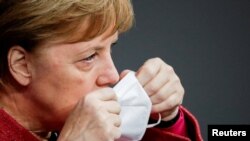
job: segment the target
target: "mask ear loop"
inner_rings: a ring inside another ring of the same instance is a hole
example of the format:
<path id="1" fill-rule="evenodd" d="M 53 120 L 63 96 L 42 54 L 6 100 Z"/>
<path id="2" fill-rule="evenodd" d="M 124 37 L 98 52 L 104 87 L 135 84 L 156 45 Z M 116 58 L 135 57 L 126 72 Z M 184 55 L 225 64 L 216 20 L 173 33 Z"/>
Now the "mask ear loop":
<path id="1" fill-rule="evenodd" d="M 159 123 L 160 125 L 161 119 L 161 115 L 162 114 L 158 113 L 158 117 L 159 117 L 157 122 L 155 123 L 154 123 L 147 125 L 147 128 L 151 128 L 157 126 Z"/>

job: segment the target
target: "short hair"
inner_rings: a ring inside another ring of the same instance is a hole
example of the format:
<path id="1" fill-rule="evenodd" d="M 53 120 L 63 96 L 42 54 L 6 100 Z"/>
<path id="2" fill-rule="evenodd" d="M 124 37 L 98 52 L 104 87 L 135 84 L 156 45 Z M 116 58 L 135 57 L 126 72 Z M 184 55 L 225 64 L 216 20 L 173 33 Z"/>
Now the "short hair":
<path id="1" fill-rule="evenodd" d="M 118 31 L 120 33 L 127 31 L 133 25 L 134 15 L 132 5 L 130 0 L 0 0 L 0 72 L 0 81 L 4 78 L 8 71 L 8 64 L 7 55 L 10 48 L 15 45 L 20 45 L 26 50 L 32 52 L 40 43 L 61 38 L 61 39 L 65 39 L 65 42 L 76 42 L 82 40 L 86 41 L 98 36 L 105 32 L 111 25 L 114 25 L 112 32 Z M 82 24 L 87 21 L 87 27 L 81 35 L 81 37 L 71 38 L 75 33 L 77 33 Z"/>

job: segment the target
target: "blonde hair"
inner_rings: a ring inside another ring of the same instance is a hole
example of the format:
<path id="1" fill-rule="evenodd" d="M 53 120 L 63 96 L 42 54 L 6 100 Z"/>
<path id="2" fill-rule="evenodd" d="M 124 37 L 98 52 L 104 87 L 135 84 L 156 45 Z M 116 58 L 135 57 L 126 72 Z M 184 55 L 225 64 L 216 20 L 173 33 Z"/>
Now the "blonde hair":
<path id="1" fill-rule="evenodd" d="M 76 42 L 82 40 L 89 40 L 103 33 L 111 26 L 113 26 L 112 32 L 118 31 L 120 33 L 127 31 L 132 26 L 134 18 L 134 14 L 130 0 L 0 0 L 0 46 L 1 50 L 0 57 L 0 78 L 4 77 L 7 67 L 7 54 L 12 45 L 19 45 L 28 51 L 32 51 L 39 43 L 50 40 L 55 40 L 61 38 L 65 39 L 66 42 Z M 87 28 L 85 28 L 80 37 L 75 38 L 71 38 L 75 33 L 79 32 L 83 23 L 86 23 Z"/>

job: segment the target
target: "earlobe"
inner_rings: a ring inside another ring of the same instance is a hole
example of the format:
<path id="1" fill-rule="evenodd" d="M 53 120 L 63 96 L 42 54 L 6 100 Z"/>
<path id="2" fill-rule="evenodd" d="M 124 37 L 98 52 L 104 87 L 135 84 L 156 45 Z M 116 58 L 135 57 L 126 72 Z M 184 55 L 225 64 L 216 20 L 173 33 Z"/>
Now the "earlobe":
<path id="1" fill-rule="evenodd" d="M 9 50 L 8 55 L 8 60 L 9 70 L 14 79 L 21 85 L 26 86 L 30 83 L 31 74 L 30 73 L 28 65 L 28 54 L 26 50 L 19 46 L 14 46 Z"/>

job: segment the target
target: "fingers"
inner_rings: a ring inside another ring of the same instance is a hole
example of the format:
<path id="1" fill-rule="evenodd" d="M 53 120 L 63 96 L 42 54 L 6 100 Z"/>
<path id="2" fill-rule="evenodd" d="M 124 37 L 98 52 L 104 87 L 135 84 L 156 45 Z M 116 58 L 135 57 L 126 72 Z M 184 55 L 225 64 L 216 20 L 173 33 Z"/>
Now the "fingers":
<path id="1" fill-rule="evenodd" d="M 117 101 L 117 97 L 115 93 L 112 88 L 103 88 L 96 91 L 98 92 L 95 92 L 95 96 L 99 98 L 98 99 L 105 101 L 109 101 L 112 100 Z"/>
<path id="2" fill-rule="evenodd" d="M 166 84 L 155 92 L 151 94 L 150 98 L 153 105 L 158 104 L 166 100 L 169 96 L 173 95 L 176 91 L 176 89 L 172 87 L 174 86 L 168 83 Z"/>
<path id="3" fill-rule="evenodd" d="M 165 111 L 163 110 L 167 111 L 173 109 L 181 104 L 182 104 L 183 99 L 184 95 L 184 89 L 181 84 L 179 79 L 176 77 L 172 77 L 175 79 L 172 79 L 163 86 L 150 97 L 151 101 L 153 105 L 152 112 L 160 112 L 158 113 Z"/>
<path id="4" fill-rule="evenodd" d="M 108 88 L 104 88 L 100 89 L 90 94 L 89 93 L 89 97 L 93 97 L 94 100 L 96 96 L 97 100 L 98 98 L 100 102 L 92 103 L 89 104 L 94 105 L 97 107 L 98 107 L 97 110 L 100 109 L 106 110 L 109 114 L 110 113 L 119 115 L 121 110 L 120 104 L 118 103 L 116 94 L 115 93 L 113 90 L 114 89 Z M 94 101 L 93 99 L 92 102 Z"/>
<path id="5" fill-rule="evenodd" d="M 172 77 L 168 79 L 164 85 L 160 88 L 156 90 L 152 93 L 151 92 L 150 97 L 151 99 L 153 104 L 157 104 L 163 101 L 169 97 L 171 95 L 175 95 L 180 98 L 182 99 L 184 94 L 184 88 L 183 88 L 181 83 L 178 77 L 176 76 L 178 75 L 173 75 Z M 160 85 L 162 85 L 161 83 Z M 149 84 L 148 86 L 150 86 Z"/>
<path id="6" fill-rule="evenodd" d="M 81 99 L 79 101 L 75 108 L 69 116 L 65 123 L 63 129 L 62 127 L 61 133 L 58 140 L 80 140 L 84 139 L 96 141 L 105 140 L 113 140 L 118 139 L 121 135 L 121 131 L 119 128 L 121 125 L 121 120 L 119 114 L 121 110 L 120 106 L 116 99 L 117 99 L 114 91 L 110 88 L 103 88 L 92 92 L 86 95 Z"/>
<path id="7" fill-rule="evenodd" d="M 120 75 L 120 80 L 125 76 L 127 76 L 125 75 L 131 71 L 132 70 L 125 69 L 127 70 L 123 70 Z"/>
<path id="8" fill-rule="evenodd" d="M 170 81 L 170 75 L 164 72 L 167 72 L 163 70 L 160 70 L 153 78 L 144 85 L 144 89 L 145 89 L 149 96 L 151 96 L 156 93 L 160 89 Z"/>
<path id="9" fill-rule="evenodd" d="M 115 114 L 110 114 L 109 118 L 107 120 L 113 121 L 112 122 L 115 127 L 120 127 L 121 123 L 121 119 L 119 115 Z"/>
<path id="10" fill-rule="evenodd" d="M 176 107 L 168 111 L 163 111 L 165 112 L 160 113 L 163 121 L 167 121 L 171 120 L 176 117 L 179 111 L 179 106 Z"/>
<path id="11" fill-rule="evenodd" d="M 119 139 L 121 136 L 121 129 L 118 127 L 113 127 L 112 132 L 114 140 Z"/>
<path id="12" fill-rule="evenodd" d="M 143 86 L 148 83 L 151 79 L 153 79 L 155 75 L 159 72 L 160 62 L 163 62 L 158 58 L 154 58 L 156 59 L 150 59 L 145 62 L 141 68 L 137 71 L 136 75 L 138 80 L 141 84 Z"/>
<path id="13" fill-rule="evenodd" d="M 106 110 L 110 113 L 119 115 L 121 111 L 121 109 L 120 104 L 116 101 L 109 101 L 104 104 L 105 107 L 103 108 L 108 109 Z"/>
<path id="14" fill-rule="evenodd" d="M 114 89 L 108 88 L 102 88 L 104 89 L 100 89 L 98 94 L 97 92 L 96 96 L 102 101 L 101 107 L 102 105 L 101 109 L 102 108 L 106 109 L 109 113 L 118 114 L 120 113 L 121 109 L 120 105 L 117 101 L 117 97 L 114 91 L 112 90 Z"/>
<path id="15" fill-rule="evenodd" d="M 179 97 L 174 95 L 172 95 L 165 100 L 160 103 L 156 104 L 155 103 L 152 107 L 152 113 L 161 113 L 167 111 L 172 111 L 170 110 L 174 109 L 180 105 L 182 101 L 182 98 Z"/>
<path id="16" fill-rule="evenodd" d="M 172 117 L 176 113 L 176 109 L 178 109 L 178 107 L 182 102 L 184 94 L 184 89 L 181 83 L 179 78 L 172 67 L 159 58 L 152 58 L 154 59 L 150 59 L 144 63 L 142 67 L 138 70 L 136 74 L 137 78 L 149 96 L 153 105 L 152 108 L 152 113 L 161 113 L 163 118 L 167 119 Z"/>

